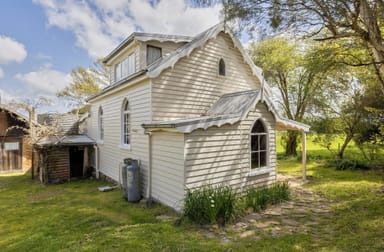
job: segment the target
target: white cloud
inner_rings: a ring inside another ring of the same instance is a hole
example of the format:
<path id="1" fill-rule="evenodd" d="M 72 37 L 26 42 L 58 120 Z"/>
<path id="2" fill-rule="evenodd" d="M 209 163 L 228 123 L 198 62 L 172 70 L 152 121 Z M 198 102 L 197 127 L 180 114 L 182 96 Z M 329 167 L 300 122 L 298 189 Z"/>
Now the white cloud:
<path id="1" fill-rule="evenodd" d="M 36 58 L 40 60 L 50 60 L 53 58 L 49 55 L 47 55 L 43 53 L 39 53 L 35 55 Z"/>
<path id="2" fill-rule="evenodd" d="M 58 27 L 65 30 L 73 32 L 75 34 L 77 46 L 86 50 L 91 57 L 96 58 L 105 56 L 120 42 L 131 33 L 138 29 L 147 32 L 175 34 L 194 35 L 219 22 L 219 17 L 221 6 L 218 4 L 210 8 L 205 8 L 191 7 L 183 0 L 160 0 L 156 3 L 151 4 L 147 1 L 139 0 L 111 0 L 107 1 L 103 0 L 85 0 L 81 1 L 73 0 L 62 1 L 58 0 L 34 0 L 34 2 L 42 6 L 46 13 L 49 25 Z"/>
<path id="3" fill-rule="evenodd" d="M 177 34 L 190 35 L 195 35 L 216 24 L 219 22 L 219 18 L 221 5 L 216 5 L 210 8 L 200 8 L 188 6 L 184 0 L 162 0 L 156 5 L 152 5 L 148 2 L 139 0 L 132 0 L 130 8 L 131 7 L 132 14 L 134 19 L 141 28 L 146 32 Z"/>
<path id="4" fill-rule="evenodd" d="M 0 79 L 4 77 L 4 73 L 1 67 L 0 68 Z"/>
<path id="5" fill-rule="evenodd" d="M 6 36 L 0 35 L 0 64 L 6 64 L 12 62 L 16 62 L 20 63 L 23 62 L 27 55 L 27 51 L 26 51 L 24 46 L 22 43 L 18 42 L 12 38 Z"/>
<path id="6" fill-rule="evenodd" d="M 55 95 L 58 91 L 62 89 L 66 86 L 71 82 L 71 78 L 69 74 L 66 74 L 62 72 L 48 68 L 42 68 L 37 71 L 33 71 L 25 74 L 15 74 L 15 78 L 24 83 L 27 84 L 34 93 L 40 95 Z"/>
<path id="7" fill-rule="evenodd" d="M 14 100 L 19 100 L 20 98 L 20 97 L 10 92 L 5 89 L 1 89 L 0 87 L 0 103 L 2 104 L 6 104 Z"/>

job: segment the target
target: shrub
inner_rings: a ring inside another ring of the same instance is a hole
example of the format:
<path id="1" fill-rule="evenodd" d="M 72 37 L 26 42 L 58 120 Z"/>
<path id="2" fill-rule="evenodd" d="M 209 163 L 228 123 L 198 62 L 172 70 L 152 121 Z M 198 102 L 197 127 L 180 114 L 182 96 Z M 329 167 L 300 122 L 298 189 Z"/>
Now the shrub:
<path id="1" fill-rule="evenodd" d="M 199 224 L 212 224 L 216 223 L 220 225 L 224 225 L 235 217 L 236 207 L 236 195 L 232 188 L 228 186 L 205 186 L 199 189 L 191 190 L 187 190 L 186 196 L 184 202 L 184 216 L 193 221 Z"/>
<path id="2" fill-rule="evenodd" d="M 270 204 L 276 204 L 289 199 L 290 193 L 289 187 L 287 182 L 283 182 L 281 183 L 276 183 L 270 187 L 260 188 L 253 188 L 248 191 L 245 196 L 245 203 L 247 207 L 251 207 L 255 211 L 260 211 L 266 208 Z"/>
<path id="3" fill-rule="evenodd" d="M 329 160 L 328 163 L 330 165 L 334 167 L 335 167 L 336 170 L 368 170 L 369 168 L 369 166 L 365 163 L 361 161 L 357 160 L 339 159 L 335 159 L 333 160 Z"/>

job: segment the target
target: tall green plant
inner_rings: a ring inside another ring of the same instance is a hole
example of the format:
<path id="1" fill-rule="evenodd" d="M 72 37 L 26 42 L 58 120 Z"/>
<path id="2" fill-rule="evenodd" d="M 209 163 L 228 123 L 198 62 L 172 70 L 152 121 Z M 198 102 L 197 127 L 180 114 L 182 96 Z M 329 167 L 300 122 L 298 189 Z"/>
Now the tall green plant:
<path id="1" fill-rule="evenodd" d="M 184 202 L 184 216 L 196 223 L 201 224 L 212 224 L 216 223 L 220 225 L 224 225 L 235 217 L 236 206 L 236 195 L 232 188 L 228 186 L 218 186 L 214 187 L 209 185 L 198 189 L 192 190 L 187 190 L 186 196 Z"/>

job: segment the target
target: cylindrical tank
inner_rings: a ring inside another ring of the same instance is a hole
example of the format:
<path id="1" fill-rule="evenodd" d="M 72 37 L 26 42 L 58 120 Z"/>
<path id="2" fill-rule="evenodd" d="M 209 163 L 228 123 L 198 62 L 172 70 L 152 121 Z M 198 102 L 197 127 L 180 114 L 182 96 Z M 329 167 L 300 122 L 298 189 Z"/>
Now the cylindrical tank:
<path id="1" fill-rule="evenodd" d="M 132 158 L 126 158 L 128 159 L 124 159 L 124 165 L 123 169 L 127 170 L 126 171 L 127 177 L 126 184 L 127 182 L 126 193 L 127 197 L 126 197 L 129 202 L 136 202 L 140 200 L 140 194 L 139 175 L 139 171 L 138 160 L 130 159 Z"/>
<path id="2" fill-rule="evenodd" d="M 128 166 L 124 161 L 124 166 L 123 164 L 121 168 L 122 182 L 122 186 L 123 196 L 126 200 L 127 198 L 127 166 Z"/>

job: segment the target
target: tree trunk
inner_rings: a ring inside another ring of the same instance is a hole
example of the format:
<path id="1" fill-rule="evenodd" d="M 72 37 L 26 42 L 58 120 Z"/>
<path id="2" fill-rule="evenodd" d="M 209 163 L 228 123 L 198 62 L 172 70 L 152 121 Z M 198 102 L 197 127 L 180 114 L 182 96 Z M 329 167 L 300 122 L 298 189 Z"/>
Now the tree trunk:
<path id="1" fill-rule="evenodd" d="M 364 39 L 369 43 L 373 56 L 375 60 L 379 64 L 375 65 L 380 82 L 382 86 L 382 90 L 384 93 L 384 84 L 383 80 L 384 74 L 384 48 L 382 36 L 378 21 L 377 15 L 380 15 L 381 13 L 377 14 L 372 8 L 367 0 L 360 1 L 360 10 L 361 16 L 365 26 L 363 30 L 362 28 L 355 26 L 351 27 Z"/>
<path id="2" fill-rule="evenodd" d="M 294 131 L 288 131 L 288 136 L 285 149 L 285 155 L 288 156 L 297 156 L 297 150 L 296 152 L 297 146 L 297 142 L 298 132 Z"/>
<path id="3" fill-rule="evenodd" d="M 347 134 L 347 135 L 342 146 L 338 152 L 337 154 L 337 158 L 339 159 L 343 159 L 343 157 L 345 150 L 349 143 L 352 139 L 353 138 L 353 134 Z"/>

